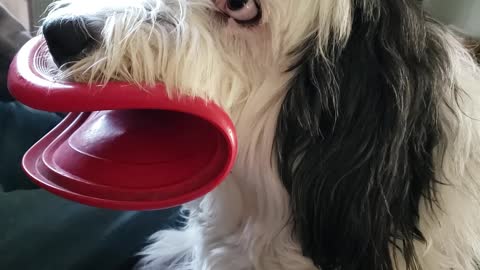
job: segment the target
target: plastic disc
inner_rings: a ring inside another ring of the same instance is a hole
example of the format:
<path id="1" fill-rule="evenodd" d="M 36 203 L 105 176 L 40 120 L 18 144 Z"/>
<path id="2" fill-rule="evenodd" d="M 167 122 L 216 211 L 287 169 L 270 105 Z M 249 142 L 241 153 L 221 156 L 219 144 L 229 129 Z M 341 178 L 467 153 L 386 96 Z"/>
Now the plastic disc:
<path id="1" fill-rule="evenodd" d="M 218 106 L 202 99 L 177 95 L 168 98 L 164 85 L 160 84 L 146 91 L 138 86 L 120 82 L 112 82 L 105 85 L 90 85 L 55 80 L 57 69 L 42 38 L 38 37 L 31 40 L 19 51 L 11 66 L 9 74 L 9 88 L 15 98 L 26 105 L 36 109 L 55 112 L 70 112 L 65 119 L 31 148 L 24 156 L 22 165 L 26 173 L 35 183 L 55 194 L 77 202 L 97 207 L 125 210 L 149 210 L 173 207 L 203 196 L 219 185 L 228 175 L 234 163 L 237 152 L 237 144 L 234 126 L 227 114 Z"/>

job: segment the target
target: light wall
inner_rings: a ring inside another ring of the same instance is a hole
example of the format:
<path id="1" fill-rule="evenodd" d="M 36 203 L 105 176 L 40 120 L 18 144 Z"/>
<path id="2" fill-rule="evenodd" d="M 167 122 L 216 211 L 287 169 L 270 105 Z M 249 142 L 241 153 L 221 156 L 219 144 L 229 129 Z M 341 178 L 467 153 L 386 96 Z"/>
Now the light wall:
<path id="1" fill-rule="evenodd" d="M 25 28 L 29 29 L 29 14 L 27 0 L 0 0 L 0 3 L 8 9 L 14 16 L 16 18 L 23 24 Z"/>
<path id="2" fill-rule="evenodd" d="M 426 9 L 435 17 L 444 23 L 445 23 L 472 37 L 480 39 L 480 0 L 424 0 Z"/>

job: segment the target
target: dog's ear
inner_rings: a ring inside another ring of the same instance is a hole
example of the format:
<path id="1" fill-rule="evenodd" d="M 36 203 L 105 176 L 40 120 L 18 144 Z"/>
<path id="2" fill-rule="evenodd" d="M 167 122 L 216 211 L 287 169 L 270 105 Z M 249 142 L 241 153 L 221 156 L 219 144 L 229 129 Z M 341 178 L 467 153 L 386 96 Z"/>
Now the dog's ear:
<path id="1" fill-rule="evenodd" d="M 439 144 L 441 133 L 437 121 L 439 94 L 448 65 L 447 53 L 440 39 L 426 22 L 426 18 L 414 0 L 386 0 L 370 6 L 355 0 L 351 32 L 346 44 L 332 44 L 323 54 L 318 52 L 318 37 L 313 36 L 298 49 L 299 61 L 291 69 L 294 75 L 279 115 L 275 143 L 275 148 L 280 176 L 291 197 L 291 205 L 295 231 L 305 254 L 323 269 L 363 269 L 376 270 L 393 269 L 392 248 L 400 251 L 410 269 L 416 269 L 413 242 L 425 240 L 418 227 L 419 203 L 435 201 L 434 187 L 436 182 L 432 159 L 434 147 Z"/>

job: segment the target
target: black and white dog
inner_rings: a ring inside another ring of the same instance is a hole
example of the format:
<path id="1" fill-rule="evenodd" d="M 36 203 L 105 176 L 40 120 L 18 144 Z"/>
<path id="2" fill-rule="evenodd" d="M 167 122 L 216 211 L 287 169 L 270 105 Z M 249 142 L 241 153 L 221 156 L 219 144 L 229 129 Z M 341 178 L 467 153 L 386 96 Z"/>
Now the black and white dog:
<path id="1" fill-rule="evenodd" d="M 162 231 L 153 236 L 151 245 L 144 249 L 140 269 L 179 270 L 450 270 L 475 270 L 480 254 L 480 73 L 477 64 L 455 35 L 424 12 L 416 0 L 62 0 L 53 5 L 41 29 L 58 64 L 66 64 L 62 76 L 72 80 L 97 83 L 115 80 L 152 84 L 160 81 L 180 92 L 213 100 L 228 112 L 237 127 L 239 146 L 238 158 L 230 178 L 209 195 L 183 206 L 189 215 L 184 229 Z"/>

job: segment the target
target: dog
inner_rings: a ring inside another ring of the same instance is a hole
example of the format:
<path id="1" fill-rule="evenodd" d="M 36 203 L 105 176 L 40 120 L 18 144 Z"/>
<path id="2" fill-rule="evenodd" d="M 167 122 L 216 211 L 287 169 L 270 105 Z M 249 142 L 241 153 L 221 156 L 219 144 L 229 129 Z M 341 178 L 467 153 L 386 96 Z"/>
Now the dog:
<path id="1" fill-rule="evenodd" d="M 227 180 L 207 195 L 181 206 L 186 220 L 183 228 L 159 231 L 140 253 L 139 269 L 180 270 L 421 270 L 476 270 L 480 255 L 480 70 L 472 55 L 452 31 L 431 17 L 416 0 L 67 0 L 59 0 L 50 7 L 40 31 L 45 38 L 55 61 L 61 68 L 61 79 L 92 83 L 105 83 L 114 79 L 149 86 L 162 81 L 170 91 L 203 98 L 216 103 L 229 114 L 237 129 L 239 150 L 235 165 Z"/>

